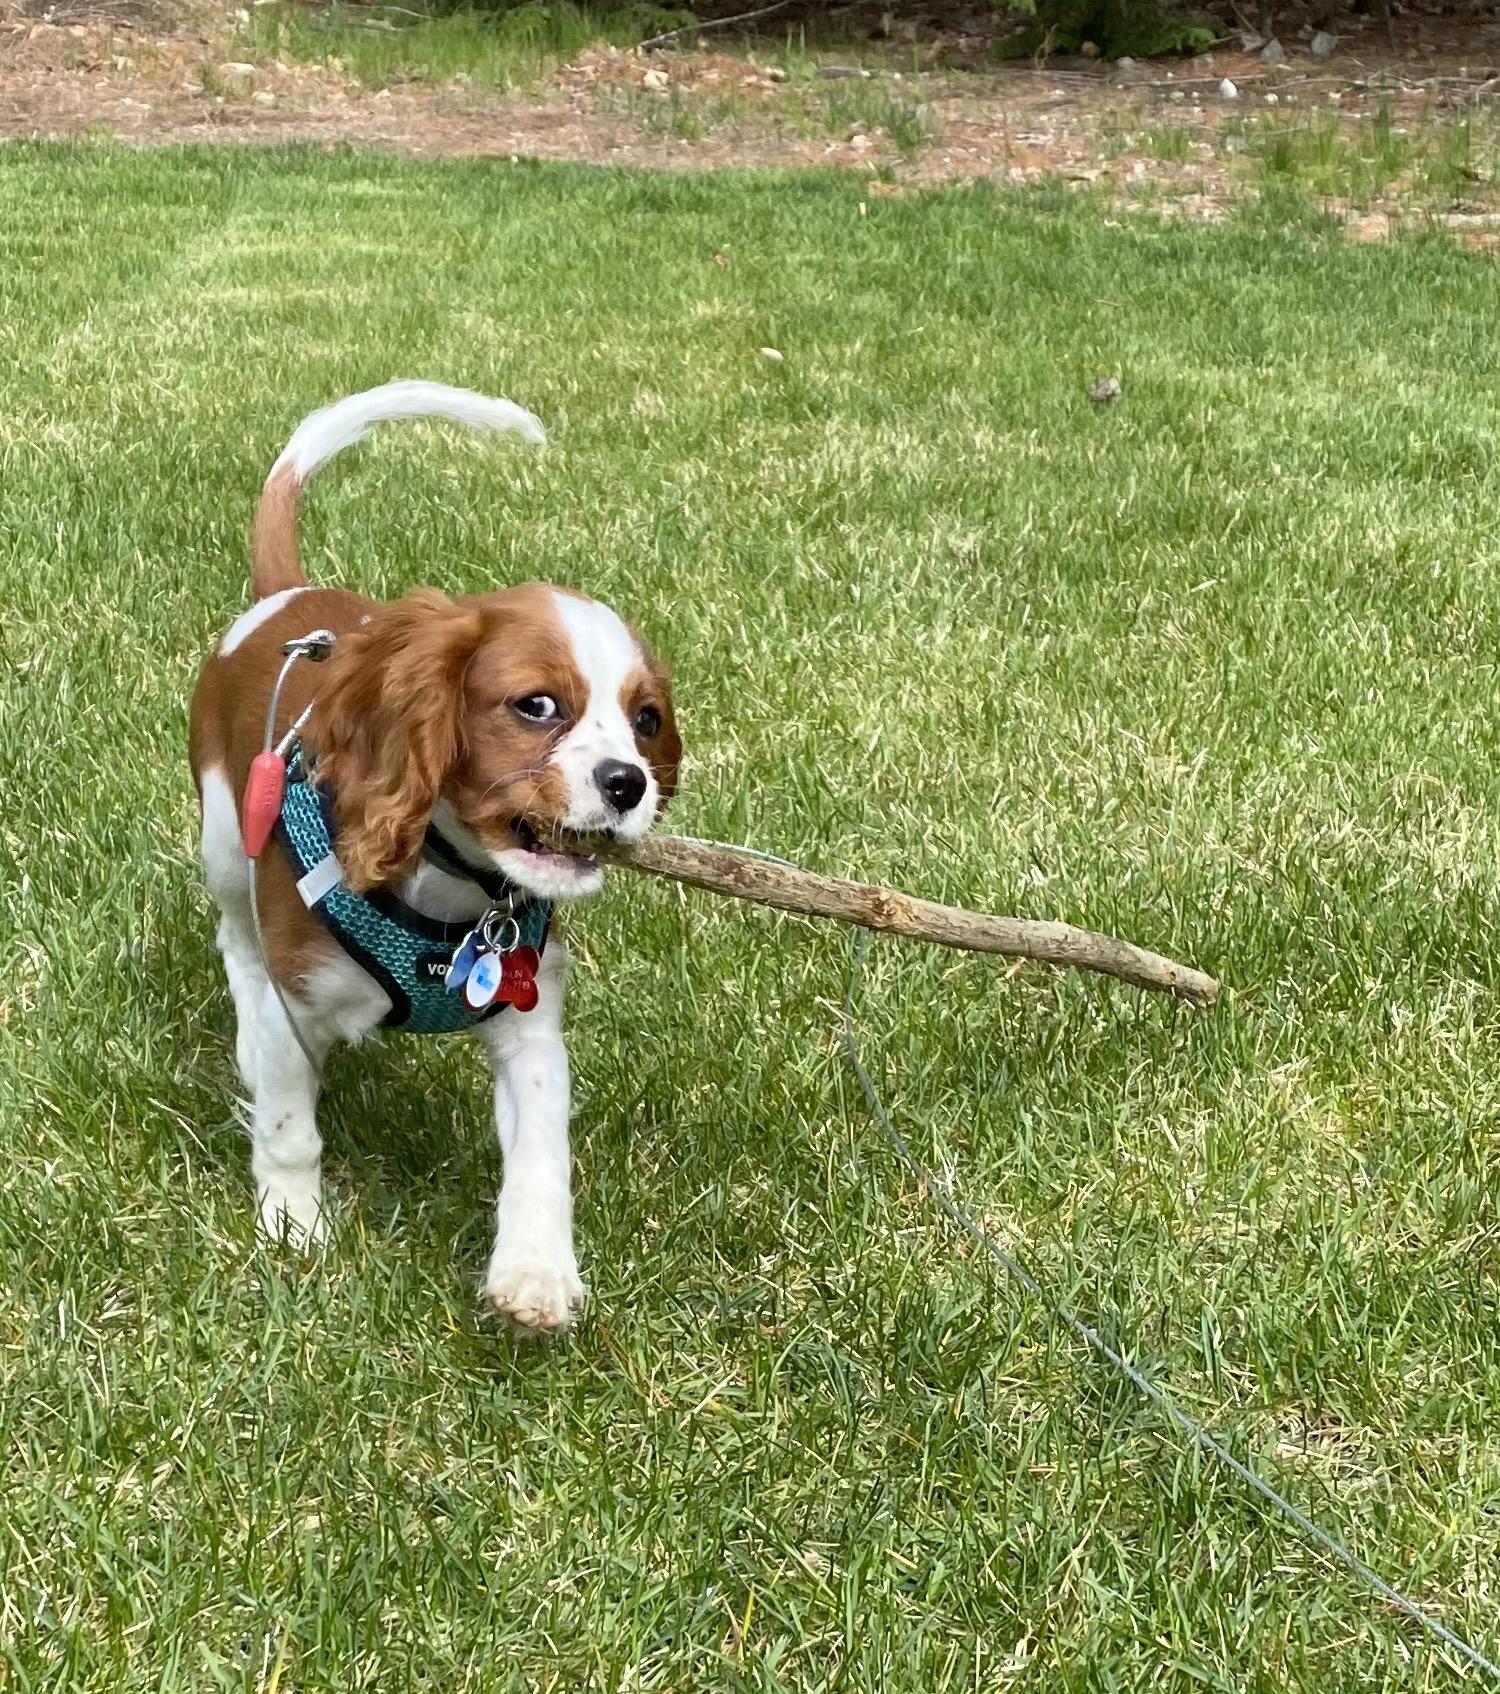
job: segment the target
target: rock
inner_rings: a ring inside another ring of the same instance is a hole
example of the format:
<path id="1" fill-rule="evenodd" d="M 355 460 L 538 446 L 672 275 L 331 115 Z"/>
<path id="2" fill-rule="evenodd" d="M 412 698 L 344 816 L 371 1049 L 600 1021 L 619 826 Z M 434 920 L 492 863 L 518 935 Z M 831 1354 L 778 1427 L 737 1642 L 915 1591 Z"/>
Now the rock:
<path id="1" fill-rule="evenodd" d="M 1119 378 L 1111 376 L 1099 379 L 1088 385 L 1087 392 L 1089 400 L 1097 406 L 1106 406 L 1117 400 L 1122 393 L 1122 386 Z"/>
<path id="2" fill-rule="evenodd" d="M 273 92 L 266 90 L 256 92 L 251 96 L 253 103 L 266 107 L 275 106 L 277 99 Z"/>
<path id="3" fill-rule="evenodd" d="M 1242 51 L 1248 54 L 1258 54 L 1266 44 L 1266 38 L 1257 32 L 1251 31 L 1241 31 L 1239 38 Z"/>
<path id="4" fill-rule="evenodd" d="M 1080 56 L 1087 60 L 1098 60 L 1101 56 L 1101 50 L 1097 43 L 1090 41 L 1083 41 L 1079 49 Z"/>
<path id="5" fill-rule="evenodd" d="M 1219 84 L 1218 91 L 1223 98 L 1230 100 L 1237 99 L 1239 95 L 1238 86 L 1231 80 L 1226 78 Z"/>
<path id="6" fill-rule="evenodd" d="M 856 151 L 867 151 L 873 144 L 869 135 L 861 131 L 851 135 L 849 145 Z"/>
<path id="7" fill-rule="evenodd" d="M 1133 57 L 1127 56 L 1121 56 L 1114 61 L 1114 65 L 1117 70 L 1127 71 L 1127 72 L 1136 68 L 1136 61 Z"/>
<path id="8" fill-rule="evenodd" d="M 818 79 L 825 80 L 852 79 L 869 79 L 873 73 L 866 69 L 837 65 L 820 65 L 817 69 L 816 75 Z"/>
<path id="9" fill-rule="evenodd" d="M 1273 106 L 1279 104 L 1279 96 L 1274 92 L 1270 92 L 1265 95 L 1265 104 Z"/>
<path id="10" fill-rule="evenodd" d="M 783 362 L 783 354 L 777 349 L 767 346 L 759 349 L 760 355 L 765 359 L 774 363 Z"/>
<path id="11" fill-rule="evenodd" d="M 218 65 L 216 73 L 217 79 L 226 93 L 243 96 L 249 93 L 255 77 L 255 68 L 252 64 L 239 62 L 229 62 Z"/>
<path id="12" fill-rule="evenodd" d="M 660 69 L 654 68 L 645 72 L 642 78 L 642 86 L 646 89 L 653 92 L 666 92 L 670 85 L 670 78 L 667 72 Z"/>
<path id="13" fill-rule="evenodd" d="M 1286 56 L 1284 48 L 1278 39 L 1273 37 L 1260 51 L 1259 56 L 1262 61 L 1267 64 L 1280 64 L 1284 62 Z"/>
<path id="14" fill-rule="evenodd" d="M 1313 36 L 1310 43 L 1310 53 L 1317 58 L 1329 58 L 1335 51 L 1338 44 L 1338 37 L 1327 30 L 1319 30 Z"/>

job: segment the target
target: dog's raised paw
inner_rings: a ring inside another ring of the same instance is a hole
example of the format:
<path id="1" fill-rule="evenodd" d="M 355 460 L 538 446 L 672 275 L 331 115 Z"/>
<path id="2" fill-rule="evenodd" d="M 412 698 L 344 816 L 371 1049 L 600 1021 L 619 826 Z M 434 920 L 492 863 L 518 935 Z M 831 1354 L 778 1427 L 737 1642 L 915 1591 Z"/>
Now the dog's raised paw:
<path id="1" fill-rule="evenodd" d="M 519 1254 L 511 1255 L 497 1251 L 486 1276 L 484 1296 L 496 1313 L 520 1329 L 542 1333 L 556 1333 L 568 1328 L 584 1302 L 584 1289 L 575 1267 L 537 1256 Z"/>

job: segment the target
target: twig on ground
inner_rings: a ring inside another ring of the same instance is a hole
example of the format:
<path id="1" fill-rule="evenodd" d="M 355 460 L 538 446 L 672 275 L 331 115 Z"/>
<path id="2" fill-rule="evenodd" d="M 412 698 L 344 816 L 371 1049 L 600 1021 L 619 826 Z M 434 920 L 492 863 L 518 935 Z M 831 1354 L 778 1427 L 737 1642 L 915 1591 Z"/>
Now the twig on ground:
<path id="1" fill-rule="evenodd" d="M 763 859 L 730 847 L 667 836 L 649 836 L 629 846 L 611 841 L 588 841 L 587 850 L 601 859 L 685 884 L 805 916 L 824 917 L 961 950 L 987 952 L 1104 973 L 1146 989 L 1169 992 L 1198 1008 L 1215 1004 L 1221 985 L 1208 975 L 1121 940 L 1061 923 L 976 913 L 939 904 L 896 891 L 827 876 Z M 554 842 L 566 850 L 581 850 L 576 840 Z"/>
<path id="2" fill-rule="evenodd" d="M 689 35 L 762 18 L 786 9 L 793 0 L 773 0 L 773 3 L 758 9 L 725 18 L 695 22 L 663 33 L 641 42 L 638 47 L 639 52 L 650 52 Z"/>

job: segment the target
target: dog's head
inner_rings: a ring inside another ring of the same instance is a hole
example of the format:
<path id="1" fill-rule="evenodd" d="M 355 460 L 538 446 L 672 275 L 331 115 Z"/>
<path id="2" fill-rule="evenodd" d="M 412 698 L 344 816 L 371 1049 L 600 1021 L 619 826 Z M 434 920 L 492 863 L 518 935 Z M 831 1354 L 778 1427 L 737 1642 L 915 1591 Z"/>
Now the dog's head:
<path id="1" fill-rule="evenodd" d="M 648 831 L 675 788 L 681 751 L 666 674 L 630 628 L 606 606 L 566 591 L 530 585 L 456 600 L 428 590 L 380 608 L 361 626 L 340 638 L 321 683 L 307 737 L 319 774 L 335 790 L 341 861 L 349 887 L 360 891 L 391 880 L 413 865 L 434 812 L 466 834 L 513 883 L 542 898 L 568 898 L 595 892 L 603 877 L 597 862 L 548 849 L 548 832 L 569 831 L 635 840 Z"/>

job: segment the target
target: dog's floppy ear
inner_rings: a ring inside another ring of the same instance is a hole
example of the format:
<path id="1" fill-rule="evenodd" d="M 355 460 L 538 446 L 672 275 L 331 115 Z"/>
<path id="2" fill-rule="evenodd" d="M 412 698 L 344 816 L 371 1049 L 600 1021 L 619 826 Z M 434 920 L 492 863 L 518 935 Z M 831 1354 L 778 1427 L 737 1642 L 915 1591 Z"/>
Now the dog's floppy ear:
<path id="1" fill-rule="evenodd" d="M 662 726 L 650 760 L 657 781 L 663 809 L 676 793 L 683 749 L 674 711 L 671 676 L 667 666 L 653 660 L 649 667 L 657 685 L 662 703 Z"/>
<path id="2" fill-rule="evenodd" d="M 358 892 L 392 880 L 414 861 L 444 781 L 463 752 L 461 712 L 465 672 L 481 638 L 484 620 L 476 609 L 459 606 L 440 593 L 428 589 L 378 609 L 366 623 L 340 637 L 320 685 L 307 739 L 316 757 L 316 776 L 333 789 L 338 827 L 337 851 L 347 886 Z"/>

